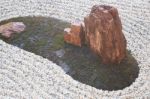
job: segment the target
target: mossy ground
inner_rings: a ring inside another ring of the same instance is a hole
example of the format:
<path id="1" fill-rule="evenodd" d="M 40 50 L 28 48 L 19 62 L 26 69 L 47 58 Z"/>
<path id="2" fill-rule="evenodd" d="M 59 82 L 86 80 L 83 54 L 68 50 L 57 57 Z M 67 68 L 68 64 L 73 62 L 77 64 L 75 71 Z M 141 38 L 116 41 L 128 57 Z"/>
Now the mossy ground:
<path id="1" fill-rule="evenodd" d="M 60 33 L 56 35 L 53 39 L 52 46 L 51 45 L 50 50 L 58 50 L 64 48 L 65 42 L 64 43 L 63 33 Z"/>
<path id="2" fill-rule="evenodd" d="M 69 66 L 70 70 L 68 73 L 70 75 L 76 80 L 77 80 L 83 83 L 88 84 L 95 87 L 100 89 L 111 90 L 115 90 L 124 88 L 128 86 L 134 82 L 138 75 L 139 70 L 138 65 L 136 61 L 129 51 L 128 52 L 127 57 L 118 65 L 106 65 L 102 64 L 100 58 L 95 55 L 90 51 L 88 47 L 85 46 L 81 48 L 79 47 L 73 46 L 69 44 L 66 44 L 63 39 L 63 29 L 67 27 L 71 24 L 53 18 L 39 17 L 18 17 L 20 18 L 15 18 L 1 22 L 0 25 L 8 22 L 15 21 L 19 21 L 23 22 L 27 26 L 26 30 L 22 33 L 15 35 L 11 38 L 10 39 L 6 39 L 1 37 L 0 38 L 7 42 L 11 44 L 19 47 L 23 49 L 34 53 L 42 56 L 49 59 L 58 64 L 59 64 L 60 60 L 64 62 Z M 65 53 L 63 57 L 58 57 L 54 52 L 61 49 L 62 49 L 66 52 Z"/>

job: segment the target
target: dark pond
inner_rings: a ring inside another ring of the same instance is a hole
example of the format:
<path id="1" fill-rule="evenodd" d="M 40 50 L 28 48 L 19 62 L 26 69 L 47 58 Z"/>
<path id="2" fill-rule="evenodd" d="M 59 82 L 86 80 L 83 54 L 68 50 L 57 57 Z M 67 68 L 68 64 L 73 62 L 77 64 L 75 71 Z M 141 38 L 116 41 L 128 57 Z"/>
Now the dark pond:
<path id="1" fill-rule="evenodd" d="M 56 63 L 63 68 L 65 72 L 69 75 L 73 77 L 73 79 L 77 80 L 83 83 L 90 85 L 99 89 L 110 90 L 115 90 L 122 89 L 132 84 L 138 76 L 139 69 L 138 66 L 137 62 L 134 57 L 130 54 L 130 51 L 128 51 L 128 54 L 121 64 L 117 65 L 106 65 L 102 64 L 100 59 L 91 52 L 88 47 L 85 46 L 81 48 L 79 47 L 73 46 L 65 43 L 63 39 L 63 32 L 64 28 L 69 27 L 70 24 L 66 22 L 52 18 L 40 17 L 18 17 L 20 18 L 15 18 L 3 21 L 0 24 L 1 25 L 8 22 L 12 22 L 18 21 L 23 22 L 27 26 L 26 30 L 22 33 L 14 35 L 12 38 L 8 39 L 1 37 L 0 38 L 1 39 L 8 43 L 21 48 L 28 51 L 44 57 Z"/>

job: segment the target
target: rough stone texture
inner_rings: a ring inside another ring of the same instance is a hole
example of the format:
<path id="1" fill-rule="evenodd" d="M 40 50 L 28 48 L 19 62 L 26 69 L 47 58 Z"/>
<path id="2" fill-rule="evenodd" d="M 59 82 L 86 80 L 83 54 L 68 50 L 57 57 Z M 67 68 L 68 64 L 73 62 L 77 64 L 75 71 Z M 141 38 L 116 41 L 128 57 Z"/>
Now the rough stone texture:
<path id="1" fill-rule="evenodd" d="M 9 22 L 11 23 L 7 23 L 5 24 L 0 26 L 0 34 L 5 37 L 8 38 L 9 38 L 15 33 L 20 33 L 25 30 L 26 26 L 25 27 L 24 23 L 20 22 Z"/>
<path id="2" fill-rule="evenodd" d="M 90 47 L 97 55 L 101 56 L 103 63 L 119 63 L 125 58 L 126 54 L 126 40 L 123 33 L 122 32 L 122 26 L 121 21 L 119 17 L 117 9 L 111 6 L 101 5 L 97 5 L 93 6 L 89 15 L 85 17 L 84 21 L 85 25 L 85 36 L 87 43 Z"/>
<path id="3" fill-rule="evenodd" d="M 93 5 L 98 4 L 109 4 L 118 8 L 119 13 L 123 24 L 123 31 L 127 40 L 127 48 L 131 51 L 133 55 L 137 60 L 139 64 L 140 72 L 139 70 L 139 75 L 135 82 L 131 85 L 121 90 L 113 91 L 109 91 L 99 90 L 90 86 L 81 83 L 74 80 L 63 71 L 60 67 L 48 60 L 29 52 L 20 49 L 11 45 L 5 43 L 4 41 L 0 40 L 0 99 L 19 99 L 23 98 L 28 99 L 98 99 L 102 98 L 107 99 L 149 99 L 150 97 L 150 49 L 150 31 L 149 33 L 150 27 L 150 8 L 150 4 L 149 0 L 106 0 L 104 1 L 94 0 L 37 0 L 0 0 L 0 21 L 14 17 L 23 16 L 38 16 L 38 15 L 58 18 L 69 22 L 75 18 L 79 18 L 83 21 L 83 18 L 90 10 Z"/>
<path id="4" fill-rule="evenodd" d="M 83 22 L 78 20 L 74 20 L 71 24 L 71 28 L 67 28 L 63 31 L 65 31 L 64 37 L 64 41 L 71 44 L 78 46 L 80 46 L 81 48 L 82 42 L 83 39 L 81 38 L 84 38 L 83 35 L 84 34 L 82 28 L 82 24 Z"/>

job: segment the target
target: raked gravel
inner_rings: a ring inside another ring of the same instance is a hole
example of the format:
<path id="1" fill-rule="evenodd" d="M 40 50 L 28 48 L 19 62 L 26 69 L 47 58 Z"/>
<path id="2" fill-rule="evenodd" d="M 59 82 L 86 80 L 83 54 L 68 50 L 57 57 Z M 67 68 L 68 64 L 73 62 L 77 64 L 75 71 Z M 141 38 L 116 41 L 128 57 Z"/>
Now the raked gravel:
<path id="1" fill-rule="evenodd" d="M 86 85 L 74 80 L 68 75 L 58 66 L 54 63 L 48 60 L 29 52 L 23 50 L 14 46 L 8 44 L 1 40 L 0 41 L 0 99 L 102 99 L 100 98 L 109 99 L 150 99 L 150 0 L 0 0 L 0 21 L 11 18 L 21 16 L 39 16 L 52 17 L 60 19 L 69 22 L 74 19 L 78 18 L 82 20 L 85 15 L 89 13 L 91 7 L 95 4 L 108 4 L 117 7 L 123 24 L 123 31 L 126 37 L 128 45 L 128 49 L 130 49 L 133 55 L 137 60 L 139 64 L 139 75 L 135 82 L 131 85 L 121 90 L 113 91 L 105 91 L 97 89 L 88 85 Z"/>

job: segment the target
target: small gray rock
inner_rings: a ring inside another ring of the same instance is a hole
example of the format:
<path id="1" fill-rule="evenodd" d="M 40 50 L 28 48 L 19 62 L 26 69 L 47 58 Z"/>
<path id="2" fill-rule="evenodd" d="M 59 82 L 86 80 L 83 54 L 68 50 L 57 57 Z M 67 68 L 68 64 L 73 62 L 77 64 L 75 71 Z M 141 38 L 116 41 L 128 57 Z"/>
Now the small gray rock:
<path id="1" fill-rule="evenodd" d="M 56 55 L 57 56 L 60 58 L 64 56 L 65 52 L 63 49 L 59 49 L 61 50 L 58 50 L 54 52 Z"/>

